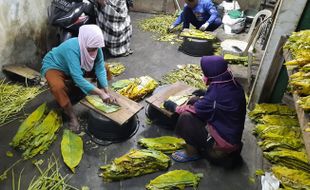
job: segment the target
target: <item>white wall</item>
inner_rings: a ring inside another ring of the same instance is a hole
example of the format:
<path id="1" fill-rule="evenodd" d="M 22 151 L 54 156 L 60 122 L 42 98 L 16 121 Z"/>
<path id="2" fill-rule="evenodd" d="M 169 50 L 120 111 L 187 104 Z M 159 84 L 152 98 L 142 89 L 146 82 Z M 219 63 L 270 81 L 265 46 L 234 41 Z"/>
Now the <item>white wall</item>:
<path id="1" fill-rule="evenodd" d="M 38 69 L 42 55 L 46 52 L 47 25 L 47 7 L 50 3 L 50 0 L 1 0 L 0 3 L 0 68 L 6 64 L 15 64 L 13 63 L 22 64 L 35 65 Z M 3 76 L 2 72 L 0 72 L 0 76 Z"/>

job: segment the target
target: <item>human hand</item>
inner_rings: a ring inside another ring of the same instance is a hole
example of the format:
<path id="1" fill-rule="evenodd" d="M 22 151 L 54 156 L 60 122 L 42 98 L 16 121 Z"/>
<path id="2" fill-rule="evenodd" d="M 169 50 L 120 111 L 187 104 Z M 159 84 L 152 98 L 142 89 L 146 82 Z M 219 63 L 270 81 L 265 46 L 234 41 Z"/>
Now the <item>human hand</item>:
<path id="1" fill-rule="evenodd" d="M 204 31 L 208 28 L 209 24 L 207 21 L 206 23 L 202 25 L 199 29 L 199 30 Z"/>
<path id="2" fill-rule="evenodd" d="M 171 112 L 175 112 L 177 105 L 177 104 L 170 100 L 165 100 L 163 105 L 165 109 Z"/>
<path id="3" fill-rule="evenodd" d="M 167 33 L 172 33 L 174 28 L 176 27 L 174 25 L 170 25 L 172 26 L 169 26 L 168 30 L 167 28 Z"/>
<path id="4" fill-rule="evenodd" d="M 187 103 L 187 105 L 194 105 L 196 101 L 197 102 L 200 98 L 201 97 L 195 96 L 191 98 L 190 98 Z"/>
<path id="5" fill-rule="evenodd" d="M 194 95 L 198 97 L 203 96 L 205 95 L 206 91 L 207 90 L 201 89 L 197 89 L 199 90 L 195 90 L 195 91 L 191 93 Z"/>

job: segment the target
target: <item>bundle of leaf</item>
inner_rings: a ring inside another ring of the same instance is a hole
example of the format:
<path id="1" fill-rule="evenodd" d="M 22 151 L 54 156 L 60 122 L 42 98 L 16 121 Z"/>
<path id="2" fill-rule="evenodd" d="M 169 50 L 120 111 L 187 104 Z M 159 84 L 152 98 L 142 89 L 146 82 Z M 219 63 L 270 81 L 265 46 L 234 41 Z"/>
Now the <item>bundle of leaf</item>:
<path id="1" fill-rule="evenodd" d="M 300 150 L 305 147 L 302 139 L 296 139 L 289 137 L 284 137 L 276 136 L 274 137 L 269 137 L 260 142 L 258 142 L 258 144 L 264 152 L 265 151 L 269 151 L 281 148 L 285 149 L 296 150 Z"/>
<path id="2" fill-rule="evenodd" d="M 65 131 L 64 129 L 63 137 L 61 143 L 61 151 L 63 159 L 66 165 L 70 168 L 73 173 L 75 172 L 75 168 L 80 162 L 82 158 L 83 154 L 83 141 L 80 136 L 77 135 L 66 129 Z"/>
<path id="3" fill-rule="evenodd" d="M 300 97 L 297 102 L 304 111 L 309 112 L 310 110 L 310 95 L 305 97 Z"/>
<path id="4" fill-rule="evenodd" d="M 306 78 L 299 80 L 294 80 L 290 81 L 290 86 L 294 87 L 293 88 L 293 91 L 297 92 L 299 95 L 304 96 L 310 95 L 310 79 Z"/>
<path id="5" fill-rule="evenodd" d="M 1 109 L 0 114 L 0 125 L 2 125 L 9 120 L 14 118 L 15 116 L 16 118 L 17 113 L 20 112 L 27 102 L 35 97 L 40 93 L 43 91 L 41 87 L 26 87 L 22 85 L 6 83 L 4 79 L 0 82 L 0 105 Z"/>
<path id="6" fill-rule="evenodd" d="M 170 190 L 174 189 L 183 190 L 187 187 L 192 187 L 195 189 L 197 188 L 200 180 L 203 176 L 203 174 L 194 174 L 188 171 L 184 170 L 174 170 L 159 176 L 152 180 L 150 182 L 147 186 L 146 184 L 146 189 L 151 190 Z"/>
<path id="7" fill-rule="evenodd" d="M 259 118 L 258 122 L 261 123 L 268 125 L 276 125 L 285 126 L 298 127 L 299 125 L 299 123 L 296 117 L 285 116 L 277 115 L 265 115 L 260 119 Z"/>
<path id="8" fill-rule="evenodd" d="M 255 121 L 257 122 L 259 118 L 260 118 L 264 115 L 272 115 L 270 114 L 277 115 L 282 115 L 295 116 L 296 114 L 295 110 L 288 107 L 284 105 L 274 104 L 268 104 L 262 103 L 264 104 L 256 104 L 254 109 L 250 112 L 248 114 L 250 119 Z"/>
<path id="9" fill-rule="evenodd" d="M 310 174 L 301 170 L 291 169 L 286 167 L 278 166 L 273 166 L 271 169 L 274 175 L 281 181 L 281 185 L 286 189 L 288 189 L 305 190 L 310 189 Z"/>
<path id="10" fill-rule="evenodd" d="M 118 62 L 110 62 L 105 64 L 109 65 L 108 66 L 110 71 L 113 76 L 117 76 L 121 74 L 125 71 L 125 67 L 122 63 Z"/>
<path id="11" fill-rule="evenodd" d="M 229 64 L 240 65 L 238 64 L 246 66 L 248 65 L 248 56 L 241 56 L 230 54 L 226 54 L 225 53 L 224 58 Z"/>
<path id="12" fill-rule="evenodd" d="M 293 126 L 285 126 L 273 125 L 257 124 L 254 130 L 255 135 L 256 133 L 258 137 L 262 139 L 269 138 L 277 136 L 284 136 L 294 138 L 301 138 L 301 132 L 299 127 Z"/>
<path id="13" fill-rule="evenodd" d="M 178 138 L 170 136 L 161 136 L 163 137 L 151 138 L 143 138 L 138 141 L 138 144 L 149 149 L 160 151 L 166 153 L 171 153 L 179 149 L 183 148 L 186 143 L 182 138 Z"/>
<path id="14" fill-rule="evenodd" d="M 292 34 L 287 41 L 284 47 L 286 49 L 290 50 L 295 58 L 303 57 L 298 55 L 302 54 L 306 54 L 310 55 L 310 30 L 303 30 L 298 32 L 293 32 Z M 303 52 L 305 53 L 300 53 Z"/>
<path id="15" fill-rule="evenodd" d="M 104 102 L 103 102 L 101 98 L 98 97 L 100 96 L 94 95 L 89 95 L 85 97 L 86 100 L 97 109 L 101 111 L 106 113 L 110 113 L 118 111 L 121 107 L 117 105 L 112 104 L 108 104 Z"/>
<path id="16" fill-rule="evenodd" d="M 143 175 L 156 172 L 162 170 L 166 170 L 169 166 L 170 162 L 170 158 L 164 154 L 158 151 L 144 149 L 142 150 L 132 150 L 128 153 L 118 158 L 114 159 L 111 164 L 107 165 L 101 167 L 102 171 L 101 176 L 105 179 L 103 180 L 111 181 L 124 179 Z"/>
<path id="17" fill-rule="evenodd" d="M 188 64 L 186 65 L 182 65 L 178 66 L 178 69 L 176 69 L 166 74 L 162 77 L 161 85 L 166 84 L 172 84 L 178 81 L 181 81 L 191 86 L 201 89 L 205 89 L 207 87 L 206 86 L 202 79 L 203 74 L 198 64 Z"/>
<path id="18" fill-rule="evenodd" d="M 289 70 L 292 70 L 296 68 L 303 68 L 303 71 L 304 70 L 309 70 L 306 68 L 310 66 L 307 66 L 305 65 L 308 65 L 310 62 L 310 55 L 308 55 L 303 57 L 302 57 L 295 59 L 294 59 L 290 61 L 285 62 L 284 65 L 286 65 Z M 303 67 L 305 66 L 307 67 L 304 68 Z M 310 50 L 309 53 L 310 54 Z"/>
<path id="19" fill-rule="evenodd" d="M 216 38 L 217 37 L 213 34 L 209 32 L 205 31 L 206 32 L 202 31 L 201 31 L 197 29 L 191 28 L 193 29 L 187 29 L 182 31 L 180 34 L 181 37 L 195 38 L 199 39 L 210 40 L 215 40 Z"/>
<path id="20" fill-rule="evenodd" d="M 36 167 L 40 173 L 40 176 L 36 177 L 36 176 L 32 179 L 28 188 L 28 190 L 44 190 L 42 189 L 49 190 L 53 190 L 51 189 L 60 190 L 79 190 L 79 189 L 68 184 L 69 178 L 71 178 L 67 175 L 63 176 L 60 172 L 60 166 L 58 161 L 54 155 L 49 159 L 48 164 L 46 169 L 44 169 L 40 166 L 41 162 L 36 162 L 34 163 Z"/>
<path id="21" fill-rule="evenodd" d="M 48 149 L 50 145 L 56 138 L 56 133 L 62 125 L 62 119 L 60 114 L 53 110 L 52 110 L 47 114 L 48 110 L 46 104 L 44 103 L 28 116 L 20 126 L 10 145 L 16 148 L 19 148 L 24 151 L 22 155 L 25 160 L 31 158 L 39 153 L 42 154 Z"/>
<path id="22" fill-rule="evenodd" d="M 277 126 L 271 125 L 267 125 L 259 124 L 261 125 L 257 125 L 254 131 L 262 140 L 262 141 L 258 143 L 264 152 L 265 151 L 269 151 L 278 148 L 285 148 L 295 150 L 300 150 L 305 147 L 304 146 L 303 140 L 301 138 L 301 132 L 299 127 Z"/>
<path id="23" fill-rule="evenodd" d="M 308 84 L 310 80 L 310 73 L 305 72 L 301 71 L 295 73 L 290 76 L 289 85 L 291 88 L 293 92 L 295 92 L 300 95 L 306 95 L 304 96 L 310 95 L 310 85 Z"/>
<path id="24" fill-rule="evenodd" d="M 158 86 L 158 82 L 149 76 L 143 76 L 141 77 L 122 80 L 112 83 L 112 89 L 119 93 L 120 94 L 129 98 L 135 101 L 139 100 L 143 98 L 148 94 L 153 92 L 156 87 Z"/>
<path id="25" fill-rule="evenodd" d="M 154 36 L 155 40 L 161 41 L 164 42 L 171 42 L 172 44 L 176 42 L 182 42 L 182 40 L 178 39 L 177 34 L 171 33 L 170 34 L 167 30 L 175 20 L 176 18 L 176 16 L 172 15 L 159 15 L 152 17 L 142 20 L 138 23 L 138 25 L 143 31 L 147 31 L 157 33 L 157 34 L 158 35 Z M 181 27 L 179 26 L 173 31 L 181 31 Z"/>
<path id="26" fill-rule="evenodd" d="M 290 168 L 295 169 L 303 170 L 304 171 L 310 173 L 310 166 L 309 161 L 307 157 L 307 154 L 303 151 L 297 151 L 285 149 L 281 149 L 277 150 L 269 152 L 264 152 L 263 155 L 272 163 Z"/>

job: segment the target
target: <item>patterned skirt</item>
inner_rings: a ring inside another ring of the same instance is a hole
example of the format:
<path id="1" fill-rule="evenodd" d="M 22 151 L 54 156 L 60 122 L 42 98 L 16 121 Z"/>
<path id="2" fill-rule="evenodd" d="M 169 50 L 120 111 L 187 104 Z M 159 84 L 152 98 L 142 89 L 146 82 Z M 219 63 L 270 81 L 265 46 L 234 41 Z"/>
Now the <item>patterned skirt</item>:
<path id="1" fill-rule="evenodd" d="M 97 22 L 103 32 L 105 42 L 105 46 L 107 47 L 109 51 L 112 55 L 117 56 L 124 54 L 130 50 L 130 42 L 132 34 L 132 28 L 131 21 L 130 17 L 128 13 L 128 9 L 126 4 L 126 0 L 108 0 L 107 4 L 99 10 L 97 8 Z"/>

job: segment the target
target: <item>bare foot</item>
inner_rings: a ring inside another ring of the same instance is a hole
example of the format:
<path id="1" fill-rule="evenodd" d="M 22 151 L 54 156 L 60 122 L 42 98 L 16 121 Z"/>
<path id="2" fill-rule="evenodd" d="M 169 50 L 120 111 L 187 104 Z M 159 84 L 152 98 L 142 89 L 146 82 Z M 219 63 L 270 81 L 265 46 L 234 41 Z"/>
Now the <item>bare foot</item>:
<path id="1" fill-rule="evenodd" d="M 80 131 L 80 126 L 78 121 L 77 118 L 71 118 L 68 124 L 69 129 L 73 132 L 75 133 L 79 133 Z"/>

